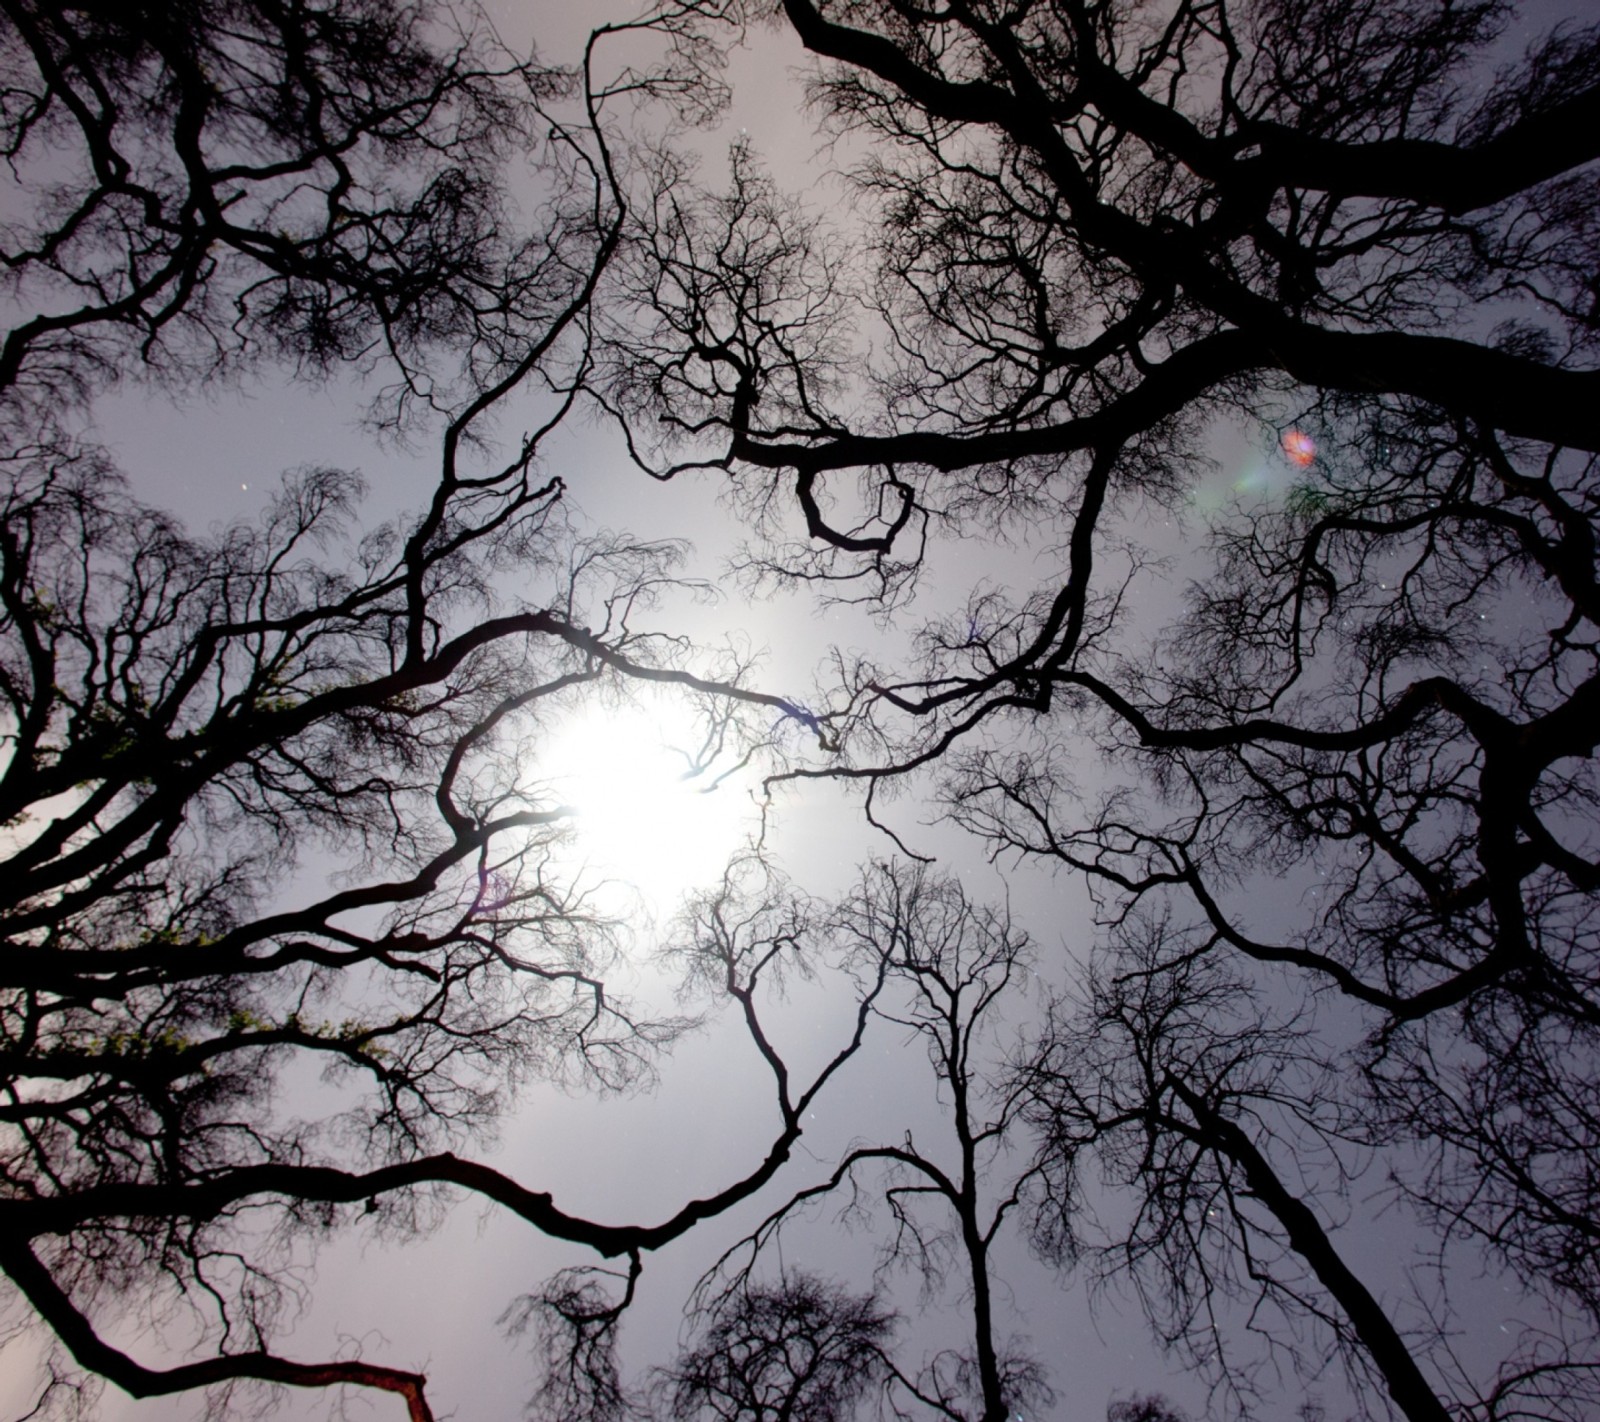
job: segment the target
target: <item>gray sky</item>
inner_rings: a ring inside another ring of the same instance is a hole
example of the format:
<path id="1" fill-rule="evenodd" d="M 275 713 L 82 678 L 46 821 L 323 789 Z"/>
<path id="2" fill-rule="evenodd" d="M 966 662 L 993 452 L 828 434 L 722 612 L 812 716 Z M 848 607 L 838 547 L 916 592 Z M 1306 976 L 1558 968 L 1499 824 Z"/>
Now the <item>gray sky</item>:
<path id="1" fill-rule="evenodd" d="M 588 1252 L 551 1243 L 499 1211 L 465 1202 L 428 1238 L 403 1242 L 338 1240 L 320 1252 L 303 1319 L 281 1346 L 291 1356 L 325 1354 L 329 1338 L 350 1338 L 387 1362 L 427 1370 L 435 1408 L 463 1418 L 515 1416 L 533 1385 L 533 1367 L 495 1323 L 508 1304 L 562 1266 L 594 1261 Z M 725 1015 L 675 1049 L 653 1090 L 620 1099 L 534 1088 L 504 1124 L 493 1163 L 575 1211 L 610 1222 L 651 1222 L 754 1166 L 777 1127 L 767 1079 L 740 1028 Z M 272 374 L 171 398 L 130 384 L 96 405 L 96 434 L 115 452 L 138 494 L 203 528 L 263 509 L 282 471 L 311 463 L 359 468 L 370 482 L 369 521 L 401 515 L 431 488 L 433 450 L 421 439 L 410 450 L 381 446 L 358 427 L 364 391 L 352 380 L 310 387 Z M 725 575 L 739 535 L 719 509 L 711 476 L 687 476 L 666 487 L 640 475 L 610 432 L 576 422 L 552 440 L 545 466 L 568 481 L 570 502 L 589 525 L 690 540 L 695 550 L 687 571 L 728 588 L 718 605 L 664 609 L 659 621 L 709 640 L 740 633 L 768 653 L 762 684 L 785 693 L 804 688 L 828 646 L 871 647 L 885 638 L 866 618 L 837 608 L 818 616 L 803 596 L 748 605 Z M 803 1148 L 772 1190 L 647 1260 L 639 1301 L 626 1323 L 627 1360 L 639 1368 L 670 1361 L 685 1296 L 705 1264 L 792 1189 L 819 1177 L 836 1153 L 860 1136 L 899 1137 L 908 1127 L 932 1141 L 941 1119 L 922 1048 L 880 1023 L 861 1056 L 821 1099 Z M 1111 1393 L 1159 1385 L 1181 1397 L 1183 1379 L 1167 1380 L 1137 1318 L 1109 1306 L 1092 1320 L 1078 1283 L 1060 1284 L 1015 1245 L 1000 1254 L 1009 1330 L 1029 1334 L 1062 1389 L 1061 1418 L 1100 1419 Z M 805 117 L 791 68 L 804 58 L 787 31 L 759 30 L 730 59 L 734 104 L 716 131 L 690 138 L 704 149 L 707 178 L 716 175 L 728 143 L 744 134 L 783 184 L 826 206 L 842 190 Z M 893 848 L 863 824 L 854 797 L 828 785 L 783 795 L 773 829 L 779 858 L 801 888 L 823 895 L 847 888 L 861 859 Z M 1041 971 L 1055 979 L 1088 945 L 1082 890 L 1030 867 L 1007 875 L 1013 909 L 1038 935 Z M 531 29 L 546 59 L 569 59 L 607 5 L 491 5 L 501 35 L 516 48 Z M 999 897 L 1008 886 L 954 831 L 923 826 L 932 814 L 913 801 L 894 806 L 893 822 L 921 852 L 939 851 L 976 894 Z M 845 1037 L 836 983 L 796 996 L 775 1020 L 797 1063 Z M 842 1232 L 828 1213 L 802 1234 L 805 1268 L 865 1282 L 870 1241 Z M 965 1320 L 959 1296 L 920 1319 L 914 1288 L 905 1300 L 907 1353 L 961 1341 Z M 136 1403 L 109 1389 L 103 1415 L 130 1422 L 184 1415 L 198 1405 L 180 1398 Z M 981 567 L 947 547 L 948 582 L 958 600 Z M 280 1417 L 322 1417 L 328 1399 L 287 1392 Z M 353 1415 L 387 1416 L 391 1398 L 352 1398 Z M 636 934 L 636 951 L 647 953 L 655 938 L 647 927 Z M 627 877 L 627 864 L 595 868 Z"/>
<path id="2" fill-rule="evenodd" d="M 427 1238 L 408 1242 L 337 1241 L 321 1253 L 303 1317 L 280 1351 L 305 1358 L 327 1353 L 329 1338 L 348 1338 L 387 1364 L 425 1369 L 438 1414 L 466 1419 L 514 1417 L 533 1384 L 532 1367 L 495 1324 L 505 1306 L 561 1266 L 592 1261 L 584 1251 L 553 1245 L 505 1214 L 467 1202 Z M 611 1222 L 652 1222 L 754 1166 L 777 1127 L 767 1083 L 736 1024 L 724 1016 L 678 1046 L 653 1090 L 614 1100 L 535 1087 L 504 1123 L 493 1163 L 575 1212 Z M 137 492 L 202 527 L 259 511 L 283 470 L 310 463 L 357 466 L 369 477 L 373 519 L 398 515 L 429 489 L 430 450 L 382 448 L 357 429 L 361 390 L 335 381 L 318 389 L 270 378 L 174 401 L 131 385 L 97 405 L 98 434 L 120 458 Z M 626 1360 L 638 1369 L 670 1360 L 687 1290 L 708 1259 L 792 1189 L 816 1178 L 850 1140 L 915 1132 L 933 1140 L 941 1118 L 921 1047 L 881 1023 L 860 1058 L 821 1098 L 815 1130 L 772 1190 L 647 1260 L 641 1295 L 625 1327 Z M 1193 1382 L 1161 1361 L 1134 1306 L 1111 1295 L 1091 1317 L 1081 1280 L 1057 1281 L 1014 1240 L 997 1258 L 1009 1329 L 1028 1335 L 1058 1389 L 1061 1422 L 1099 1422 L 1112 1395 L 1159 1389 L 1199 1414 L 1203 1397 Z M 707 477 L 658 486 L 633 469 L 608 431 L 584 425 L 553 441 L 547 467 L 567 479 L 572 503 L 592 525 L 693 541 L 692 573 L 728 587 L 724 564 L 737 541 Z M 741 131 L 785 186 L 824 206 L 841 192 L 804 116 L 789 69 L 803 58 L 787 32 L 759 31 L 731 60 L 735 102 L 719 130 L 701 139 L 709 167 Z M 891 823 L 915 848 L 940 855 L 978 897 L 1008 893 L 1015 918 L 1033 934 L 1044 982 L 1067 983 L 1093 935 L 1083 887 L 1030 867 L 1008 867 L 1004 880 L 954 830 L 926 825 L 933 812 L 912 798 L 892 806 Z M 760 682 L 775 692 L 802 693 L 828 644 L 871 647 L 883 634 L 865 618 L 834 609 L 822 617 L 797 597 L 747 605 L 733 589 L 713 608 L 667 607 L 660 620 L 709 640 L 740 632 L 769 653 Z M 823 895 L 846 887 L 860 859 L 891 847 L 865 827 L 849 796 L 828 786 L 783 797 L 771 842 L 798 885 Z M 1215 474 L 1195 489 L 1195 519 L 1237 498 L 1278 497 L 1294 473 L 1280 457 L 1226 432 L 1217 442 Z M 536 36 L 545 58 L 565 61 L 609 5 L 493 2 L 489 13 L 513 48 Z M 797 991 L 778 1017 L 779 1034 L 799 1059 L 841 1038 L 838 993 Z M 803 1234 L 805 1267 L 861 1280 L 871 1244 L 825 1217 Z M 925 603 L 964 596 L 993 550 L 940 547 Z M 1411 1231 L 1392 1211 L 1365 1224 L 1364 1267 L 1398 1271 Z M 918 1320 L 914 1288 L 897 1300 L 908 1316 L 905 1357 L 943 1341 L 962 1320 L 958 1294 L 948 1299 L 949 1315 Z M 1187 551 L 1184 519 L 1169 511 L 1132 511 L 1129 526 L 1180 564 Z M 135 1404 L 108 1390 L 105 1418 L 145 1422 L 198 1412 L 192 1398 Z M 1505 1286 L 1485 1278 L 1471 1328 L 1487 1333 L 1504 1326 L 1491 1301 Z M 323 1417 L 328 1399 L 288 1394 L 280 1418 Z M 391 1397 L 351 1398 L 351 1416 L 399 1415 Z M 1020 581 L 1049 550 L 1023 547 L 1008 556 Z M 1319 1390 L 1333 1420 L 1343 1417 L 1344 1393 L 1333 1378 Z M 1159 618 L 1170 574 L 1140 589 Z M 655 933 L 641 927 L 634 951 L 647 954 Z M 640 992 L 660 986 L 641 972 Z"/>

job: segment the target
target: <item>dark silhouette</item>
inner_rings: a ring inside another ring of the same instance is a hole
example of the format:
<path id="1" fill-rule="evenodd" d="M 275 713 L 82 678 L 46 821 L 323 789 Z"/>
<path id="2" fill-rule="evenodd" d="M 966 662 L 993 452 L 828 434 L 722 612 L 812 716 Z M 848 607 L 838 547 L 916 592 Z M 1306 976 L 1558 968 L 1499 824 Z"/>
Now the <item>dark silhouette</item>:
<path id="1" fill-rule="evenodd" d="M 617 1419 L 651 1402 L 689 1416 L 894 1414 L 992 1422 L 1050 1395 L 1042 1372 L 1000 1337 L 990 1244 L 1015 1219 L 1047 1261 L 1131 1286 L 1161 1339 L 1229 1411 L 1281 1412 L 1281 1392 L 1338 1361 L 1364 1401 L 1415 1421 L 1585 1418 L 1600 1408 L 1600 835 L 1600 502 L 1600 29 L 1567 25 L 1512 55 L 1513 3 L 1356 0 L 783 0 L 766 8 L 818 58 L 811 90 L 823 123 L 850 136 L 855 200 L 833 219 L 807 211 L 741 142 L 724 191 L 702 189 L 667 141 L 622 154 L 619 105 L 710 111 L 733 0 L 665 0 L 570 74 L 504 55 L 469 8 L 210 0 L 176 6 L 0 0 L 8 333 L 0 350 L 0 809 L 6 982 L 0 992 L 0 1265 L 79 1367 L 143 1396 L 247 1381 L 386 1389 L 429 1418 L 422 1377 L 359 1357 L 297 1363 L 272 1349 L 285 1275 L 246 1221 L 263 1208 L 300 1240 L 371 1212 L 402 1230 L 431 1192 L 460 1186 L 614 1262 L 562 1274 L 507 1311 L 542 1353 L 546 1416 Z M 818 905 L 750 857 L 691 912 L 672 958 L 689 989 L 736 1012 L 773 1085 L 774 1121 L 724 1187 L 648 1226 L 591 1221 L 465 1153 L 529 1076 L 625 1085 L 684 1024 L 632 1009 L 605 981 L 612 929 L 546 859 L 566 816 L 521 765 L 522 744 L 556 708 L 643 682 L 679 687 L 741 754 L 771 756 L 769 788 L 846 780 L 907 859 L 869 868 L 853 897 Z M 358 533 L 354 475 L 299 470 L 261 522 L 202 537 L 132 497 L 88 431 L 92 398 L 122 378 L 191 386 L 264 368 L 368 377 L 378 425 L 439 449 L 424 507 L 394 527 Z M 673 548 L 570 530 L 549 436 L 580 407 L 612 419 L 651 476 L 717 470 L 748 533 L 748 579 L 861 607 L 905 637 L 873 655 L 839 652 L 812 703 L 753 689 L 743 666 L 639 629 L 636 608 L 675 574 Z M 901 789 L 928 797 L 1002 866 L 1032 858 L 1090 886 L 1096 920 L 1059 929 L 1092 966 L 1032 1010 L 1006 1051 L 974 1050 L 1013 992 L 1023 936 L 931 869 L 882 805 Z M 928 1282 L 954 1260 L 971 1310 L 971 1346 L 903 1366 L 888 1299 L 770 1266 L 773 1240 L 802 1207 L 839 1193 L 889 1229 L 883 1251 Z M 809 1114 L 879 1023 L 927 1046 L 950 1131 L 948 1154 L 885 1138 L 781 1182 Z M 630 1389 L 615 1348 L 646 1254 L 746 1200 L 765 1217 L 702 1281 L 695 1341 L 650 1397 Z M 762 1013 L 787 973 L 813 973 L 848 996 L 847 1030 L 793 1076 Z M 104 1319 L 143 1288 L 190 1310 L 194 1359 L 152 1367 L 110 1344 Z M 272 1096 L 290 1060 L 324 1062 L 358 1099 L 333 1150 Z M 1487 1268 L 1534 1313 L 1497 1354 L 1455 1351 L 1456 1303 Z M 1403 1211 L 1434 1288 L 1374 1284 L 1357 1245 L 1363 1211 Z M 1214 464 L 1243 429 L 1266 475 L 1213 497 Z M 525 393 L 540 424 L 499 453 L 489 427 Z M 71 1400 L 78 1380 L 51 1360 L 39 1405 Z M 1161 1399 L 1113 1403 L 1115 1422 L 1173 1415 Z M 506 186 L 513 155 L 538 169 L 536 202 Z M 926 574 L 948 610 L 914 623 Z"/>
<path id="2" fill-rule="evenodd" d="M 4 821 L 0 1265 L 76 1365 L 140 1397 L 260 1382 L 319 1388 L 345 1383 L 400 1394 L 414 1419 L 431 1417 L 422 1376 L 355 1356 L 296 1362 L 272 1347 L 290 1287 L 282 1247 L 370 1214 L 400 1230 L 445 1186 L 476 1192 L 547 1232 L 630 1262 L 757 1190 L 782 1164 L 823 1081 L 793 1086 L 770 1050 L 782 1120 L 727 1189 L 646 1226 L 597 1224 L 466 1155 L 530 1076 L 615 1088 L 635 1080 L 683 1023 L 640 1015 L 606 986 L 615 928 L 551 868 L 549 849 L 570 814 L 542 785 L 526 748 L 559 709 L 645 681 L 700 698 L 718 736 L 739 742 L 738 707 L 815 728 L 799 707 L 741 686 L 741 668 L 633 627 L 632 610 L 673 579 L 676 549 L 617 537 L 578 537 L 563 517 L 563 479 L 541 467 L 547 438 L 581 394 L 593 294 L 614 255 L 626 212 L 602 120 L 612 92 L 594 68 L 562 75 L 499 55 L 471 19 L 349 0 L 311 9 L 229 0 L 193 6 L 7 5 L 0 38 L 8 75 L 3 120 L 12 180 L 4 241 L 14 322 L 0 359 L 5 485 L 0 495 L 0 821 Z M 261 520 L 201 536 L 135 499 L 84 429 L 88 397 L 120 375 L 198 381 L 256 358 L 285 360 L 304 375 L 351 362 L 388 380 L 379 418 L 438 408 L 438 477 L 410 522 L 357 533 L 361 480 L 331 467 L 295 472 Z M 153 1367 L 108 1341 L 107 1317 L 141 1297 L 148 1314 L 182 1315 L 193 1336 L 188 1361 Z M 668 55 L 659 72 L 629 67 L 615 86 L 630 101 L 682 93 L 701 54 L 671 8 L 638 28 Z M 309 1060 L 347 1089 L 337 1118 L 307 1121 L 276 1097 L 283 1070 Z M 501 160 L 531 144 L 542 173 L 540 224 L 511 236 Z M 543 391 L 547 421 L 498 456 L 484 426 L 529 387 Z M 38 1406 L 72 1400 L 78 1384 L 51 1363 Z M 761 1040 L 754 971 L 732 988 Z M 458 34 L 447 52 L 417 36 Z"/>
<path id="3" fill-rule="evenodd" d="M 1184 1414 L 1173 1406 L 1162 1395 L 1153 1394 L 1132 1397 L 1113 1402 L 1107 1410 L 1107 1422 L 1186 1422 Z"/>
<path id="4" fill-rule="evenodd" d="M 912 651 L 841 658 L 828 722 L 843 759 L 795 763 L 778 779 L 845 778 L 865 786 L 867 813 L 917 850 L 877 809 L 892 788 L 932 794 L 997 857 L 1035 856 L 1089 879 L 1110 937 L 1139 924 L 1137 967 L 1104 967 L 1185 1004 L 1196 962 L 1227 963 L 1277 1024 L 1300 1021 L 1338 1107 L 1290 1127 L 1304 1078 L 1269 1111 L 1243 1105 L 1229 1079 L 1165 1068 L 1120 1102 L 1149 1136 L 1119 1184 L 1153 1200 L 1170 1227 L 1195 1201 L 1153 1166 L 1174 1151 L 1248 1208 L 1238 1222 L 1242 1294 L 1275 1302 L 1251 1327 L 1304 1360 L 1341 1352 L 1404 1413 L 1578 1416 L 1593 1401 L 1600 1197 L 1600 1015 L 1596 521 L 1600 31 L 1568 23 L 1516 54 L 1499 51 L 1516 7 L 1337 0 L 1125 4 L 781 0 L 783 19 L 818 60 L 810 91 L 826 125 L 851 137 L 853 218 L 808 214 L 741 148 L 725 191 L 695 193 L 666 165 L 634 246 L 603 374 L 649 473 L 724 470 L 754 538 L 747 566 L 757 577 L 898 617 Z M 1363 1282 L 1335 1236 L 1358 1168 L 1373 1169 L 1419 1221 L 1419 1256 L 1441 1263 L 1446 1302 L 1397 1311 Z M 1494 1361 L 1453 1357 L 1447 1337 L 1456 1259 L 1474 1255 L 1507 1272 L 1549 1315 Z M 1268 477 L 1206 503 L 1217 438 L 1243 426 Z M 976 579 L 964 608 L 912 625 L 918 579 L 931 571 L 948 599 L 956 537 Z M 1169 1260 L 1168 1284 L 1191 1295 L 1163 1334 L 1176 1343 L 1224 1322 L 1188 1312 L 1208 1276 L 1195 1253 Z M 1195 1346 L 1192 1365 L 1252 1402 L 1225 1349 Z M 1159 1056 L 1165 1025 L 1119 1023 L 1130 1062 Z M 1297 1132 L 1325 1167 L 1295 1182 L 1281 1143 Z M 1225 1015 L 1200 1020 L 1203 1033 L 1242 1030 Z"/>
<path id="5" fill-rule="evenodd" d="M 1042 1367 L 1001 1333 L 991 1252 L 1002 1227 L 1038 1202 L 1031 1184 L 1047 1167 L 1030 1160 L 1021 1123 L 1032 1082 L 1007 1079 L 1003 1035 L 1028 963 L 1031 945 L 1002 915 L 970 900 L 957 880 L 900 862 L 869 865 L 854 892 L 816 914 L 816 929 L 833 944 L 840 970 L 864 984 L 874 1018 L 907 1031 L 926 1052 L 935 1090 L 949 1117 L 949 1137 L 858 1144 L 846 1153 L 827 1177 L 796 1192 L 723 1257 L 700 1283 L 713 1318 L 744 1316 L 748 1296 L 770 1296 L 755 1280 L 766 1256 L 779 1252 L 784 1231 L 802 1212 L 838 1198 L 840 1215 L 864 1221 L 881 1212 L 890 1227 L 880 1249 L 879 1273 L 902 1267 L 920 1280 L 925 1294 L 940 1292 L 949 1274 L 971 1315 L 971 1345 L 904 1366 L 887 1346 L 878 1346 L 884 1402 L 895 1415 L 940 1417 L 952 1422 L 999 1422 L 1053 1400 Z"/>
<path id="6" fill-rule="evenodd" d="M 770 1285 L 749 1285 L 721 1298 L 692 1347 L 657 1378 L 666 1414 L 686 1422 L 847 1422 L 885 1374 L 884 1349 L 891 1339 L 897 1322 L 872 1295 L 857 1296 L 805 1273 L 793 1273 Z"/>

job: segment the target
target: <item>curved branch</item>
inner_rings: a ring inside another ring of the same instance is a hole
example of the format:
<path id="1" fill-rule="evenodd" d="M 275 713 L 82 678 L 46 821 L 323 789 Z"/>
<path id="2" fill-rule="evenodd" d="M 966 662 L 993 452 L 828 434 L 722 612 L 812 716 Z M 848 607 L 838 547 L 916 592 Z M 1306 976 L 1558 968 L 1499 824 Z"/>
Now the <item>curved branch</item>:
<path id="1" fill-rule="evenodd" d="M 136 1398 L 163 1396 L 234 1381 L 251 1380 L 305 1388 L 321 1388 L 344 1385 L 363 1387 L 399 1395 L 407 1405 L 409 1422 L 433 1422 L 434 1415 L 425 1397 L 425 1376 L 354 1359 L 309 1364 L 296 1362 L 262 1351 L 227 1354 L 166 1369 L 149 1369 L 103 1340 L 22 1237 L 0 1237 L 0 1264 L 39 1314 L 47 1322 L 80 1365 L 104 1377 Z"/>

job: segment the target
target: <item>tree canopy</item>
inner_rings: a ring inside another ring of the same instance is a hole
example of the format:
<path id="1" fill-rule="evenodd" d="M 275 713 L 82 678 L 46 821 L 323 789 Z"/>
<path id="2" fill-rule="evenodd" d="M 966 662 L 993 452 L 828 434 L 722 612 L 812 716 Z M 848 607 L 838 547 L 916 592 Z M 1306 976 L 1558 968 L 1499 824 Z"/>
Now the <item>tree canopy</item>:
<path id="1" fill-rule="evenodd" d="M 1600 27 L 1528 28 L 1512 0 L 774 0 L 668 0 L 598 27 L 572 66 L 517 57 L 469 5 L 225 0 L 133 7 L 3 0 L 6 339 L 0 357 L 0 852 L 4 852 L 0 1261 L 41 1338 L 40 1413 L 83 1403 L 85 1375 L 141 1396 L 265 1384 L 377 1388 L 434 1417 L 425 1376 L 367 1349 L 284 1350 L 295 1259 L 373 1222 L 402 1237 L 464 1193 L 609 1262 L 566 1270 L 510 1306 L 506 1326 L 537 1339 L 536 1416 L 993 1421 L 1083 1407 L 1004 1310 L 1006 1249 L 1137 1300 L 1159 1344 L 1217 1415 L 1313 1416 L 1321 1403 L 1425 1422 L 1585 1418 L 1600 1406 L 1600 800 L 1596 462 L 1600 429 Z M 363 514 L 364 480 L 331 462 L 291 471 L 261 520 L 200 531 L 131 489 L 94 419 L 119 384 L 177 391 L 268 377 L 345 382 L 388 449 L 427 450 L 428 488 L 387 523 Z M 486 1147 L 536 1081 L 607 1094 L 648 1081 L 670 1047 L 716 1011 L 734 1021 L 769 1103 L 716 1190 L 637 1223 L 603 1219 L 495 1166 Z M 689 778 L 750 770 L 762 813 L 718 884 L 692 885 L 671 925 L 629 923 L 571 866 L 554 728 L 648 688 L 683 697 L 701 727 Z M 580 420 L 607 432 L 619 481 L 714 485 L 743 549 L 716 577 L 759 648 L 770 597 L 826 609 L 844 630 L 808 685 L 781 684 L 747 651 L 706 646 L 675 595 L 702 574 L 679 543 L 588 528 L 560 463 Z M 745 33 L 782 34 L 800 54 L 840 200 L 824 205 L 745 137 L 721 164 L 696 153 L 727 99 L 725 56 Z M 651 1252 L 707 1239 L 681 1354 L 649 1371 L 618 1350 Z M 784 874 L 784 816 L 826 785 L 855 794 L 860 865 L 829 887 Z M 926 1058 L 926 1101 L 857 1129 L 850 1101 L 882 1041 Z M 1003 880 L 1051 870 L 1063 910 L 1033 922 L 1000 907 Z M 115 1341 L 119 1319 L 164 1310 L 179 1341 L 144 1359 Z M 831 1217 L 873 1240 L 865 1274 L 815 1242 Z M 648 939 L 677 1000 L 621 991 Z M 1381 1216 L 1403 1221 L 1404 1259 L 1385 1272 L 1366 1237 Z M 957 1300 L 962 1338 L 932 1340 L 914 1301 Z M 1111 1417 L 1178 1415 L 1134 1376 Z M 1485 1278 L 1517 1302 L 1488 1342 L 1476 1290 Z M 829 1005 L 815 1041 L 784 1031 L 803 993 Z"/>

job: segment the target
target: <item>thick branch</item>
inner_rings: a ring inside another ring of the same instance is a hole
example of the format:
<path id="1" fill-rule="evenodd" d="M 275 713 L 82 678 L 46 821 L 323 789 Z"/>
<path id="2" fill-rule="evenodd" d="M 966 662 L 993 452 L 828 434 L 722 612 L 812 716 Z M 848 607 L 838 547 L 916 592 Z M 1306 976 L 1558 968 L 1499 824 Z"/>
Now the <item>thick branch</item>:
<path id="1" fill-rule="evenodd" d="M 397 1394 L 406 1400 L 410 1422 L 434 1422 L 425 1394 L 425 1376 L 356 1360 L 301 1364 L 261 1351 L 222 1355 L 168 1369 L 149 1369 L 104 1341 L 59 1285 L 23 1238 L 9 1233 L 0 1238 L 0 1264 L 80 1365 L 104 1377 L 136 1398 L 163 1396 L 234 1381 L 253 1380 L 298 1387 L 360 1386 Z"/>

